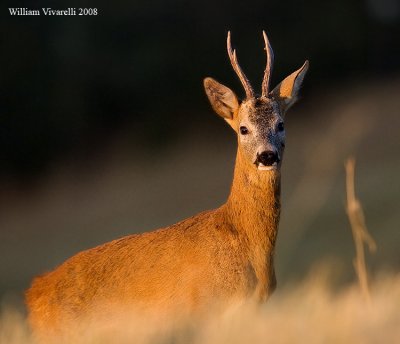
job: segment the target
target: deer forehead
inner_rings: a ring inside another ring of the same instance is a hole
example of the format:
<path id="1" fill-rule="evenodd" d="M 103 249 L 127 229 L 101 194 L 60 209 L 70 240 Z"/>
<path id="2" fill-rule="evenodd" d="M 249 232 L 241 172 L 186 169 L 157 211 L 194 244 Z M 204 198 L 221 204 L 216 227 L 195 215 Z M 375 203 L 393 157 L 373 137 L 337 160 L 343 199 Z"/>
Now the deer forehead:
<path id="1" fill-rule="evenodd" d="M 244 101 L 241 106 L 239 112 L 239 122 L 245 122 L 250 123 L 254 126 L 260 129 L 266 129 L 274 125 L 277 121 L 282 120 L 278 103 L 275 100 L 258 98 Z"/>

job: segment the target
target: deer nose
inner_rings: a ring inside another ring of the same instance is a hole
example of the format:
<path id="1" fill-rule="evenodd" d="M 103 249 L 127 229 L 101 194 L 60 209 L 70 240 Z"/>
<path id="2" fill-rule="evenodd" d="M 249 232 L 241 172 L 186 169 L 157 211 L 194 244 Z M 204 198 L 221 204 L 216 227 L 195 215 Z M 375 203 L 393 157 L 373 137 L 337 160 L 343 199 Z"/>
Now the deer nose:
<path id="1" fill-rule="evenodd" d="M 257 158 L 256 162 L 259 163 L 260 163 L 265 166 L 271 166 L 275 163 L 279 163 L 280 161 L 280 159 L 277 153 L 278 152 L 270 151 L 263 151 L 263 152 L 259 154 L 257 152 Z"/>

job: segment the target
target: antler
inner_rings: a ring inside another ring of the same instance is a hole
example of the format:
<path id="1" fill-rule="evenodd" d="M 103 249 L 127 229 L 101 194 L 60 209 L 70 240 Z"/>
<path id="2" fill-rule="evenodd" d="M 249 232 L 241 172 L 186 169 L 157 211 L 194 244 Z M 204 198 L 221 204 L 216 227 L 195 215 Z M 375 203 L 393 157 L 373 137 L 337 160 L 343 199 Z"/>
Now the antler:
<path id="1" fill-rule="evenodd" d="M 254 91 L 249 81 L 239 65 L 236 54 L 236 50 L 233 50 L 231 44 L 231 38 L 230 31 L 228 31 L 227 42 L 227 49 L 230 60 L 231 63 L 234 70 L 238 76 L 245 90 L 246 96 L 249 99 L 254 97 Z"/>
<path id="2" fill-rule="evenodd" d="M 267 56 L 267 61 L 262 84 L 262 97 L 263 97 L 267 98 L 269 93 L 270 79 L 270 77 L 272 73 L 273 64 L 274 60 L 274 56 L 273 51 L 266 34 L 263 30 L 263 35 L 265 44 L 265 48 Z"/>

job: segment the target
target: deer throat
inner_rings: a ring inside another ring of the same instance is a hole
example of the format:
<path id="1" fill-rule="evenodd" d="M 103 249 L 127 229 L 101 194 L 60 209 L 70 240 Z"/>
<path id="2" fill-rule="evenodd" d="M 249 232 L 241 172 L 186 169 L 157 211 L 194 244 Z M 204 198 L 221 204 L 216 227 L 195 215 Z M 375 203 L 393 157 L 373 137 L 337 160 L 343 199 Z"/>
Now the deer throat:
<path id="1" fill-rule="evenodd" d="M 252 166 L 243 162 L 241 156 L 238 152 L 236 162 L 234 176 L 230 194 L 227 203 L 227 210 L 231 223 L 239 234 L 243 237 L 249 246 L 249 250 L 257 248 L 257 251 L 264 251 L 266 254 L 274 250 L 280 215 L 280 170 L 266 171 L 261 172 Z"/>

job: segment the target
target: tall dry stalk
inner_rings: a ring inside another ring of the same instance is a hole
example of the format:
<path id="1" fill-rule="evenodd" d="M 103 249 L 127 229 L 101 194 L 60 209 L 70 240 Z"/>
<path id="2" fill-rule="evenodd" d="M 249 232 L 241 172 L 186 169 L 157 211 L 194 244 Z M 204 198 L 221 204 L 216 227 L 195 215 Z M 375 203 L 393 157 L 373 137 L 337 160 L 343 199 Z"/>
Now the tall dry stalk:
<path id="1" fill-rule="evenodd" d="M 368 283 L 368 275 L 365 261 L 364 242 L 368 247 L 370 252 L 376 252 L 376 243 L 366 228 L 365 219 L 362 207 L 355 195 L 354 176 L 355 166 L 355 162 L 354 158 L 348 158 L 345 164 L 346 174 L 346 187 L 347 201 L 346 210 L 350 222 L 356 249 L 356 256 L 353 261 L 354 266 L 362 293 L 368 304 L 370 304 L 371 298 Z"/>

